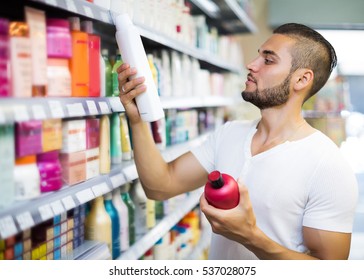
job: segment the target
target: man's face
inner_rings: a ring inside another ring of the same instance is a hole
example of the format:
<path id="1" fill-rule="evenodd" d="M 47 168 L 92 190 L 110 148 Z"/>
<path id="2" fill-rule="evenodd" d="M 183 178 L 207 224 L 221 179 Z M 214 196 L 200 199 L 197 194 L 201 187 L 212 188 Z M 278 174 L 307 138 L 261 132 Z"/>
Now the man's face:
<path id="1" fill-rule="evenodd" d="M 260 109 L 265 109 L 281 105 L 286 103 L 289 97 L 290 91 L 290 82 L 292 74 L 290 71 L 292 58 L 291 56 L 290 49 L 294 43 L 293 39 L 283 35 L 278 34 L 274 34 L 262 45 L 258 52 L 259 56 L 246 66 L 249 71 L 246 83 L 246 87 L 242 94 L 244 100 L 252 103 Z"/>

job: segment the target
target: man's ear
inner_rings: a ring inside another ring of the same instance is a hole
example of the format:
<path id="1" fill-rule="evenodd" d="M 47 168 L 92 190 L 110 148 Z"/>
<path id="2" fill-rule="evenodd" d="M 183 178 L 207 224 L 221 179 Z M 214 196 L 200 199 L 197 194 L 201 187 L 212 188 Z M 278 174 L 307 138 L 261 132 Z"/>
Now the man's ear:
<path id="1" fill-rule="evenodd" d="M 294 77 L 294 83 L 293 87 L 295 91 L 299 91 L 306 90 L 306 91 L 311 88 L 313 82 L 314 76 L 314 74 L 312 70 L 311 69 L 303 68 L 301 69 L 297 69 L 295 72 Z"/>

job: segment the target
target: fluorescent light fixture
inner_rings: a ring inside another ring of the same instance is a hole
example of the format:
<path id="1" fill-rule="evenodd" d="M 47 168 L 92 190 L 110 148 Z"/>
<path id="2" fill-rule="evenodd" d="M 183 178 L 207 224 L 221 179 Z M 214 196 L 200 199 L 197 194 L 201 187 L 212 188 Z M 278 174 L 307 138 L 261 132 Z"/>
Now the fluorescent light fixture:
<path id="1" fill-rule="evenodd" d="M 206 13 L 212 17 L 217 17 L 220 11 L 220 8 L 211 0 L 191 0 L 193 3 Z"/>

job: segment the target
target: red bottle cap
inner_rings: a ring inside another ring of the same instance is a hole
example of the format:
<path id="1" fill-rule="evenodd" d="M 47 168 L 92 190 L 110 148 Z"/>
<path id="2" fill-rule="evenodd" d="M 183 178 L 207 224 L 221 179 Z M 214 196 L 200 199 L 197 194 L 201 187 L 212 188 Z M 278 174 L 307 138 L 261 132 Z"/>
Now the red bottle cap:
<path id="1" fill-rule="evenodd" d="M 216 188 L 220 188 L 224 185 L 224 181 L 222 177 L 222 174 L 218 171 L 213 171 L 208 175 L 208 179 L 212 185 L 212 187 Z"/>

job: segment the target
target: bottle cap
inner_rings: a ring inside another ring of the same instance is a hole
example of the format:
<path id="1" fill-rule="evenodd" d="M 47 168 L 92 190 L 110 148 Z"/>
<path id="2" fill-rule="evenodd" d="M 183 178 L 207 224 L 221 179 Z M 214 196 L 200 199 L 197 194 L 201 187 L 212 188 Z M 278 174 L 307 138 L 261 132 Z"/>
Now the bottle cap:
<path id="1" fill-rule="evenodd" d="M 208 179 L 214 188 L 220 188 L 224 185 L 224 181 L 220 172 L 215 170 L 216 171 L 212 171 L 208 176 Z"/>
<path id="2" fill-rule="evenodd" d="M 70 23 L 71 29 L 71 30 L 76 31 L 80 31 L 80 18 L 78 17 L 69 17 L 68 19 Z"/>
<path id="3" fill-rule="evenodd" d="M 36 162 L 36 155 L 29 155 L 27 156 L 16 158 L 15 163 L 17 165 L 25 165 L 32 164 Z"/>
<path id="4" fill-rule="evenodd" d="M 81 24 L 81 30 L 89 34 L 93 34 L 93 22 L 88 20 L 84 21 L 82 21 Z"/>
<path id="5" fill-rule="evenodd" d="M 70 22 L 68 20 L 55 18 L 50 18 L 46 20 L 47 24 L 47 27 L 61 27 L 69 29 L 70 27 Z"/>

